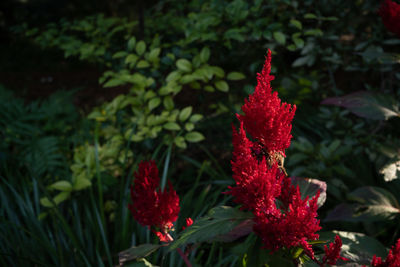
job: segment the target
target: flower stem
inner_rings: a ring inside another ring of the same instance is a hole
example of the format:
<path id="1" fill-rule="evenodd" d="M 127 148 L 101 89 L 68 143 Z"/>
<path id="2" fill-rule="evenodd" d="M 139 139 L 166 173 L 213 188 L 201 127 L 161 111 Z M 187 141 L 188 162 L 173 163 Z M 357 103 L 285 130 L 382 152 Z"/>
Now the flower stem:
<path id="1" fill-rule="evenodd" d="M 192 266 L 188 258 L 187 257 L 180 248 L 177 248 L 177 251 L 185 263 L 187 267 L 192 267 Z"/>

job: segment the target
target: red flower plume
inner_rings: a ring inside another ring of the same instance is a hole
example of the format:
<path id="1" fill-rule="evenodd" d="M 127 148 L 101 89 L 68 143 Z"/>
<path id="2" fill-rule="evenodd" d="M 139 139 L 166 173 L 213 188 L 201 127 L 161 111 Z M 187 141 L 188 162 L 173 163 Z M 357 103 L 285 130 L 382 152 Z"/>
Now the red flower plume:
<path id="1" fill-rule="evenodd" d="M 388 255 L 385 261 L 382 261 L 381 257 L 376 257 L 376 255 L 374 255 L 371 265 L 374 267 L 400 267 L 400 239 L 398 239 L 396 245 L 391 248 L 393 249 L 390 250 Z"/>
<path id="2" fill-rule="evenodd" d="M 177 220 L 180 208 L 179 205 L 179 198 L 169 182 L 169 190 L 165 189 L 162 193 L 160 188 L 157 190 L 160 181 L 157 167 L 154 161 L 141 162 L 139 165 L 139 169 L 135 174 L 134 186 L 131 186 L 131 195 L 132 203 L 127 206 L 131 211 L 135 219 L 141 224 L 149 227 L 153 226 L 162 232 L 154 231 L 160 239 L 160 241 L 166 242 L 171 241 L 171 237 L 168 235 L 168 231 L 172 228 L 174 222 Z"/>
<path id="3" fill-rule="evenodd" d="M 282 103 L 278 96 L 277 92 L 272 92 L 271 89 L 270 83 L 274 78 L 274 76 L 270 75 L 271 67 L 271 52 L 269 49 L 265 64 L 260 74 L 259 72 L 257 78 L 258 82 L 254 92 L 245 102 L 242 108 L 244 115 L 237 115 L 238 119 L 243 123 L 246 130 L 266 151 L 266 152 L 271 154 L 278 152 L 285 156 L 284 151 L 289 147 L 292 136 L 290 133 L 292 127 L 291 123 L 297 106 L 284 103 Z"/>

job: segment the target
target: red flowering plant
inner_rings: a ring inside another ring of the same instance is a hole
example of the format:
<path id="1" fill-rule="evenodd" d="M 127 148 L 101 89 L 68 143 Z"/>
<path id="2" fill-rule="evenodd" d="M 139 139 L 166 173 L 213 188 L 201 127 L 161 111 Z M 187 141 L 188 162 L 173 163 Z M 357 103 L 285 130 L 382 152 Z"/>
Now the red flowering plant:
<path id="1" fill-rule="evenodd" d="M 297 106 L 280 101 L 277 92 L 273 92 L 270 83 L 275 78 L 271 74 L 271 51 L 268 51 L 264 67 L 258 75 L 254 93 L 249 96 L 242 107 L 243 115 L 236 114 L 240 128 L 232 127 L 233 156 L 231 161 L 234 183 L 224 194 L 231 196 L 238 207 L 221 206 L 211 209 L 207 215 L 196 220 L 186 219 L 186 225 L 174 240 L 170 234 L 179 214 L 179 199 L 171 184 L 165 192 L 159 186 L 158 171 L 154 161 L 140 163 L 131 192 L 132 202 L 129 206 L 134 218 L 141 224 L 150 228 L 170 251 L 177 249 L 187 266 L 191 266 L 187 256 L 193 252 L 193 244 L 205 242 L 223 242 L 244 241 L 243 266 L 259 266 L 263 265 L 278 266 L 285 264 L 296 266 L 306 262 L 310 262 L 319 266 L 335 265 L 348 262 L 359 264 L 359 258 L 354 257 L 353 251 L 343 254 L 342 248 L 343 242 L 341 236 L 346 237 L 347 245 L 349 236 L 360 236 L 352 233 L 345 234 L 340 233 L 328 238 L 320 238 L 320 221 L 318 217 L 318 208 L 324 203 L 326 196 L 326 183 L 313 179 L 305 179 L 288 176 L 284 166 L 285 150 L 290 146 L 292 123 Z M 398 266 L 400 251 L 400 240 L 389 254 L 385 262 L 376 256 L 368 258 L 373 266 Z M 132 259 L 144 257 L 162 245 L 147 245 L 130 249 L 128 254 L 122 254 L 124 259 Z M 314 189 L 306 192 L 305 187 Z"/>
<path id="2" fill-rule="evenodd" d="M 381 4 L 380 8 L 378 12 L 382 19 L 382 21 L 386 28 L 391 32 L 400 37 L 400 4 L 390 0 L 385 0 L 381 2 Z"/>

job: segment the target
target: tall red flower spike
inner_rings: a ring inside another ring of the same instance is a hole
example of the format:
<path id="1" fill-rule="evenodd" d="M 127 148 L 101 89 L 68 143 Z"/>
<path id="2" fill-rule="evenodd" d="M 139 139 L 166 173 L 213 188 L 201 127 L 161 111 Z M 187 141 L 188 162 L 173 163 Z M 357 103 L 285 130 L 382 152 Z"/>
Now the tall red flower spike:
<path id="1" fill-rule="evenodd" d="M 179 198 L 170 183 L 168 184 L 169 190 L 166 189 L 162 192 L 158 189 L 160 181 L 157 167 L 154 161 L 141 162 L 139 165 L 139 169 L 135 174 L 134 186 L 131 186 L 131 194 L 132 204 L 127 205 L 131 211 L 135 219 L 141 224 L 149 227 L 154 226 L 158 231 L 153 230 L 162 242 L 168 242 L 172 240 L 168 233 L 168 232 L 173 227 L 173 223 L 177 220 L 180 208 L 179 203 Z"/>
<path id="2" fill-rule="evenodd" d="M 274 76 L 270 75 L 271 67 L 271 52 L 269 49 L 264 66 L 261 73 L 259 73 L 257 78 L 258 82 L 254 92 L 248 99 L 242 107 L 244 115 L 237 115 L 238 119 L 243 123 L 247 132 L 271 155 L 277 152 L 285 156 L 285 150 L 289 147 L 292 136 L 290 132 L 292 127 L 291 122 L 295 114 L 296 106 L 285 103 L 282 103 L 278 96 L 277 92 L 272 92 L 270 83 L 274 78 Z"/>
<path id="3" fill-rule="evenodd" d="M 233 127 L 233 141 L 234 149 L 232 162 L 233 177 L 236 183 L 235 187 L 229 186 L 230 191 L 227 192 L 235 197 L 234 201 L 238 203 L 242 204 L 242 209 L 252 210 L 263 209 L 266 213 L 277 212 L 275 201 L 276 197 L 280 195 L 280 186 L 284 177 L 284 176 L 279 170 L 276 164 L 270 167 L 268 165 L 264 157 L 260 162 L 252 149 L 255 145 L 247 138 L 243 126 L 242 122 L 238 133 Z"/>
<path id="4" fill-rule="evenodd" d="M 328 248 L 325 244 L 324 248 L 325 252 L 325 256 L 323 257 L 321 266 L 324 266 L 324 264 L 335 265 L 336 265 L 338 259 L 346 261 L 349 259 L 340 256 L 341 249 L 342 245 L 342 241 L 338 234 L 337 236 L 336 234 L 334 243 L 330 243 Z"/>
<path id="5" fill-rule="evenodd" d="M 249 96 L 242 108 L 244 115 L 237 115 L 240 122 L 240 127 L 238 131 L 233 127 L 233 143 L 234 149 L 232 163 L 233 177 L 236 183 L 227 193 L 233 195 L 235 202 L 242 204 L 241 208 L 252 211 L 255 217 L 253 230 L 261 237 L 265 248 L 275 251 L 281 248 L 288 248 L 298 246 L 303 247 L 307 254 L 314 258 L 311 245 L 306 242 L 310 240 L 316 240 L 319 236 L 316 232 L 321 229 L 317 215 L 319 193 L 309 201 L 308 197 L 302 200 L 299 188 L 292 185 L 291 180 L 286 174 L 279 161 L 275 159 L 276 154 L 284 156 L 285 150 L 290 146 L 292 122 L 296 107 L 282 102 L 278 97 L 277 92 L 272 92 L 270 84 L 274 77 L 270 75 L 271 65 L 271 50 L 268 54 L 263 70 L 258 76 L 258 83 L 253 94 Z M 250 134 L 254 142 L 247 137 L 246 132 Z"/>
<path id="6" fill-rule="evenodd" d="M 379 11 L 378 11 L 386 28 L 393 33 L 400 37 L 400 4 L 397 4 L 397 3 L 390 0 L 383 0 L 381 4 Z"/>
<path id="7" fill-rule="evenodd" d="M 388 255 L 385 261 L 382 261 L 381 257 L 376 257 L 376 255 L 374 255 L 371 265 L 375 267 L 400 267 L 400 239 L 398 239 L 396 245 L 391 247 L 393 248 L 390 250 Z"/>

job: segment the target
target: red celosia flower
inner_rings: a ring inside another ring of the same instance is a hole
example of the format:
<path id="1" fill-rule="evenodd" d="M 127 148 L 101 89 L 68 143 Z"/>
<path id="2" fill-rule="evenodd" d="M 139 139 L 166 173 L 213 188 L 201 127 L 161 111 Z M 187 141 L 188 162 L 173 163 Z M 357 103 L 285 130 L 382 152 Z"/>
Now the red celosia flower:
<path id="1" fill-rule="evenodd" d="M 141 224 L 149 227 L 154 226 L 160 230 L 161 232 L 154 231 L 160 239 L 160 241 L 167 242 L 171 241 L 168 232 L 172 227 L 178 216 L 180 208 L 179 205 L 179 198 L 170 183 L 168 184 L 169 190 L 165 189 L 162 193 L 160 188 L 157 190 L 160 181 L 157 167 L 154 161 L 149 161 L 139 163 L 139 169 L 135 174 L 134 186 L 131 186 L 131 195 L 132 203 L 128 206 L 136 220 Z"/>
<path id="2" fill-rule="evenodd" d="M 254 231 L 261 237 L 265 247 L 272 250 L 276 250 L 284 247 L 288 248 L 297 246 L 301 246 L 306 250 L 310 251 L 310 247 L 306 245 L 308 240 L 316 240 L 319 236 L 316 232 L 320 230 L 319 221 L 317 218 L 317 211 L 318 207 L 317 202 L 319 195 L 319 193 L 310 200 L 307 197 L 302 201 L 300 191 L 298 186 L 291 197 L 291 200 L 287 208 L 279 211 L 278 215 L 272 215 L 264 213 L 261 209 L 255 212 L 255 222 Z M 312 250 L 310 253 L 313 255 Z"/>
<path id="3" fill-rule="evenodd" d="M 379 11 L 379 13 L 386 28 L 390 31 L 397 35 L 399 38 L 400 36 L 400 4 L 397 4 L 397 3 L 390 0 L 384 0 L 386 1 L 382 1 Z"/>
<path id="4" fill-rule="evenodd" d="M 383 262 L 381 258 L 382 257 L 376 257 L 376 255 L 373 256 L 373 259 L 371 265 L 375 267 L 400 267 L 400 239 L 398 239 L 396 245 L 391 247 L 393 248 L 390 250 L 388 255 L 385 261 Z"/>
<path id="5" fill-rule="evenodd" d="M 238 133 L 233 127 L 233 141 L 234 149 L 232 162 L 233 177 L 236 183 L 236 187 L 227 187 L 231 190 L 226 194 L 230 194 L 235 197 L 234 201 L 238 203 L 242 204 L 242 209 L 252 210 L 261 209 L 266 213 L 277 212 L 275 200 L 280 194 L 280 186 L 284 177 L 283 173 L 278 168 L 276 164 L 269 167 L 264 157 L 261 162 L 253 152 L 251 148 L 255 145 L 247 138 L 242 123 Z"/>
<path id="6" fill-rule="evenodd" d="M 330 243 L 328 248 L 325 244 L 324 248 L 325 250 L 325 255 L 322 260 L 322 264 L 319 265 L 324 266 L 327 262 L 327 264 L 332 265 L 336 265 L 337 260 L 342 260 L 346 261 L 349 259 L 340 256 L 341 249 L 342 245 L 342 242 L 339 236 L 340 235 L 336 235 L 334 243 Z"/>
<path id="7" fill-rule="evenodd" d="M 271 67 L 271 51 L 269 50 L 262 72 L 257 75 L 258 83 L 253 94 L 249 96 L 242 108 L 244 115 L 237 115 L 238 119 L 243 123 L 246 130 L 257 142 L 265 148 L 266 152 L 272 155 L 276 152 L 284 154 L 285 149 L 289 147 L 292 136 L 290 134 L 292 126 L 291 123 L 297 106 L 284 103 L 282 103 L 278 96 L 277 92 L 272 92 L 271 89 L 270 83 L 274 78 L 274 76 L 270 75 Z"/>

